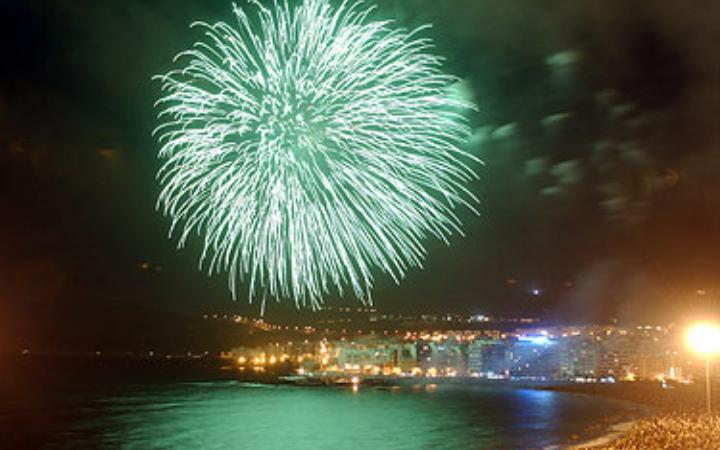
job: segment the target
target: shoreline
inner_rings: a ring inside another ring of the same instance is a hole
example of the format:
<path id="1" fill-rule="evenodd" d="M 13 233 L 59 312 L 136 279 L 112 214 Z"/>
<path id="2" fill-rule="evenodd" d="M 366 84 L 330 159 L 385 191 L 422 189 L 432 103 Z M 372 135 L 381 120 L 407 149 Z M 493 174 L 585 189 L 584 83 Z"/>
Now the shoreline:
<path id="1" fill-rule="evenodd" d="M 702 390 L 700 385 L 673 384 L 668 387 L 652 382 L 634 382 L 609 385 L 589 385 L 567 384 L 541 388 L 548 390 L 616 400 L 637 406 L 628 410 L 627 414 L 612 423 L 602 423 L 598 425 L 606 425 L 603 432 L 599 434 L 590 433 L 581 441 L 568 443 L 558 448 L 577 449 L 605 449 L 621 441 L 623 446 L 630 443 L 630 448 L 682 448 L 686 445 L 694 445 L 704 439 L 719 440 L 715 433 L 720 432 L 720 428 L 712 423 L 714 419 L 704 413 Z M 694 428 L 698 430 L 688 435 L 686 430 Z M 707 431 L 716 426 L 718 431 Z"/>
<path id="2" fill-rule="evenodd" d="M 635 425 L 639 423 L 641 419 L 636 419 L 623 421 L 610 425 L 603 434 L 582 442 L 566 447 L 569 450 L 588 450 L 609 444 L 621 438 L 629 433 Z"/>
<path id="3" fill-rule="evenodd" d="M 576 439 L 568 438 L 556 448 L 572 450 L 599 449 L 627 435 L 635 425 L 660 413 L 659 409 L 641 402 L 587 393 L 569 392 L 561 390 L 553 390 L 557 392 L 590 398 L 599 397 L 605 400 L 610 400 L 625 406 L 622 413 L 607 417 L 593 424 Z"/>
<path id="4" fill-rule="evenodd" d="M 462 385 L 546 391 L 586 398 L 591 401 L 595 398 L 599 398 L 616 403 L 620 412 L 610 415 L 588 425 L 582 432 L 565 437 L 554 445 L 544 448 L 549 449 L 569 449 L 573 450 L 590 449 L 599 449 L 626 436 L 633 428 L 637 424 L 646 419 L 654 417 L 662 411 L 655 405 L 635 399 L 612 395 L 593 389 L 587 390 L 575 383 L 555 382 L 528 382 L 528 380 L 493 380 L 470 378 L 416 378 L 378 377 L 363 380 L 366 387 L 381 389 L 390 387 L 397 388 L 407 388 L 420 385 Z M 317 387 L 317 384 L 294 383 L 285 381 L 280 383 L 302 387 Z M 327 383 L 319 386 L 326 387 L 347 387 L 348 383 Z"/>
<path id="5" fill-rule="evenodd" d="M 603 449 L 608 445 L 628 435 L 634 426 L 649 418 L 655 417 L 662 412 L 661 404 L 646 401 L 631 395 L 621 395 L 628 393 L 623 390 L 618 392 L 617 385 L 587 384 L 560 382 L 551 385 L 533 387 L 532 389 L 549 391 L 591 398 L 600 398 L 626 405 L 622 414 L 608 417 L 594 425 L 599 428 L 591 431 L 587 430 L 576 439 L 569 438 L 554 448 L 559 448 L 571 450 L 580 450 Z M 631 392 L 638 388 L 648 388 L 647 384 L 633 384 Z"/>

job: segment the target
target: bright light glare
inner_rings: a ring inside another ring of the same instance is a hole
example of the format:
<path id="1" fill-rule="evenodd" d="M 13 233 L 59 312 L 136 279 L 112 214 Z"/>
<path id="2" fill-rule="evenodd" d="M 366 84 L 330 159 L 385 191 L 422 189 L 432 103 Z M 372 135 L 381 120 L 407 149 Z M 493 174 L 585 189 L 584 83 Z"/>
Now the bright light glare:
<path id="1" fill-rule="evenodd" d="M 552 343 L 549 338 L 545 335 L 524 335 L 518 337 L 518 340 L 522 342 L 528 342 L 535 345 L 548 345 Z"/>
<path id="2" fill-rule="evenodd" d="M 710 323 L 699 323 L 689 327 L 687 334 L 687 340 L 688 346 L 694 351 L 706 355 L 714 353 L 720 353 L 720 328 L 718 325 Z"/>

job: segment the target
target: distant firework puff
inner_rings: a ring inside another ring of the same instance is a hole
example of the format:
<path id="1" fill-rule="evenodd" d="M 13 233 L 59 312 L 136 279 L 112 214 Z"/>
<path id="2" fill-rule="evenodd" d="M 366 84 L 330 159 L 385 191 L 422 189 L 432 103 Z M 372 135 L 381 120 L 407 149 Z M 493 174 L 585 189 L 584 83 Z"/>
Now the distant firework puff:
<path id="1" fill-rule="evenodd" d="M 210 274 L 228 271 L 230 292 L 236 297 L 238 281 L 249 283 L 249 297 L 292 298 L 298 306 L 318 307 L 331 289 L 341 294 L 347 285 L 362 302 L 370 302 L 375 270 L 389 274 L 397 284 L 410 267 L 420 266 L 426 254 L 423 243 L 429 235 L 445 241 L 454 232 L 462 234 L 455 208 L 460 204 L 474 211 L 477 200 L 466 187 L 476 176 L 468 164 L 476 160 L 462 149 L 471 132 L 463 115 L 474 105 L 448 93 L 457 78 L 441 73 L 441 59 L 428 53 L 432 41 L 416 37 L 419 30 L 390 29 L 390 23 L 367 20 L 372 9 L 344 3 L 335 10 L 327 0 L 308 0 L 293 9 L 285 2 L 275 2 L 270 9 L 253 0 L 249 1 L 259 12 L 252 18 L 234 4 L 237 25 L 194 23 L 204 29 L 206 39 L 176 57 L 182 66 L 161 77 L 163 96 L 158 102 L 160 125 L 155 131 L 161 145 L 159 156 L 163 163 L 158 175 L 162 188 L 157 205 L 172 221 L 170 236 L 179 230 L 178 247 L 182 249 L 192 232 L 205 237 L 200 263 Z"/>

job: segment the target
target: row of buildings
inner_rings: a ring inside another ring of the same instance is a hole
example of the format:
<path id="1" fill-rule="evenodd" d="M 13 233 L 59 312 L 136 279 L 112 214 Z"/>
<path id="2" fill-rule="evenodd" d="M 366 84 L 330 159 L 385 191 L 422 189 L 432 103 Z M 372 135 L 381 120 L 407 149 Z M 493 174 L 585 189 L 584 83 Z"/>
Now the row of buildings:
<path id="1" fill-rule="evenodd" d="M 681 333 L 673 327 L 642 326 L 631 328 L 622 328 L 615 326 L 588 326 L 503 332 L 497 331 L 411 332 L 390 336 L 357 336 L 351 340 L 347 338 L 276 342 L 259 348 L 238 348 L 233 351 L 240 364 L 255 367 L 276 364 L 284 364 L 301 372 L 379 375 L 430 376 L 467 376 L 484 378 L 605 381 L 647 379 L 665 379 L 686 381 L 699 373 L 705 366 L 684 350 Z"/>

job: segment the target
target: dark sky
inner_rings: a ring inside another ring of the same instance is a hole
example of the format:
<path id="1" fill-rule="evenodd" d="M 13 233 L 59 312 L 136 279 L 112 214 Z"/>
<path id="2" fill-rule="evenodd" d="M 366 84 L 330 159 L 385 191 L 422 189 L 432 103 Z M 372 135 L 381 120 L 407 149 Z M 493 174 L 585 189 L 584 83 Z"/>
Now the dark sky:
<path id="1" fill-rule="evenodd" d="M 693 302 L 700 288 L 712 299 L 720 295 L 720 87 L 720 3 L 713 1 L 639 0 L 574 0 L 514 2 L 503 0 L 385 0 L 376 14 L 410 28 L 430 22 L 438 53 L 447 58 L 446 70 L 460 76 L 479 107 L 471 149 L 486 161 L 474 190 L 482 200 L 481 217 L 464 216 L 466 238 L 454 237 L 450 247 L 431 241 L 425 270 L 412 270 L 400 287 L 380 278 L 374 302 L 384 310 L 519 313 L 544 310 L 550 315 L 581 320 L 646 316 L 664 318 Z M 159 87 L 150 76 L 168 71 L 172 57 L 200 37 L 187 27 L 192 20 L 232 20 L 230 2 L 161 0 L 84 2 L 60 0 L 0 2 L 2 66 L 0 82 L 0 325 L 22 336 L 38 331 L 47 337 L 80 328 L 93 337 L 104 324 L 148 316 L 167 325 L 180 316 L 211 309 L 257 313 L 243 298 L 233 304 L 223 276 L 209 278 L 196 270 L 197 245 L 178 252 L 167 238 L 168 221 L 155 211 L 158 146 L 151 136 Z M 293 315 L 291 307 L 269 305 L 269 318 Z"/>

